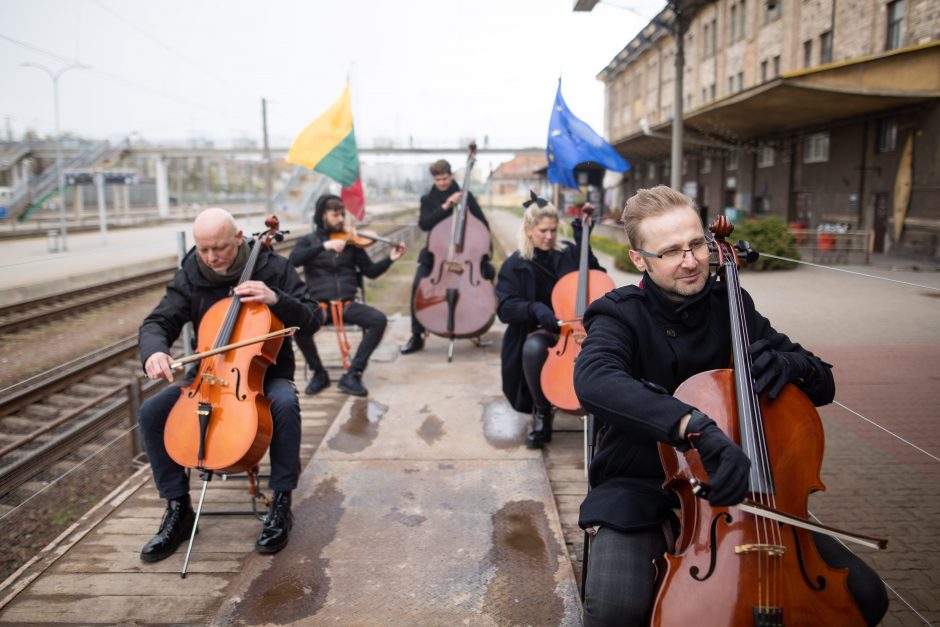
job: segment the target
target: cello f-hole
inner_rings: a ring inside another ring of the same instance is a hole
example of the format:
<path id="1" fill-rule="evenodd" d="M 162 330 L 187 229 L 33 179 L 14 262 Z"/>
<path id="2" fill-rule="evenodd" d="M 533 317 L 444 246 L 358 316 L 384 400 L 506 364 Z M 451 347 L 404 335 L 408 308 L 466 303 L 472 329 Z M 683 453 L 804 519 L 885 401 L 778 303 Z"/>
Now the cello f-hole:
<path id="1" fill-rule="evenodd" d="M 710 578 L 715 569 L 717 557 L 717 526 L 722 521 L 729 525 L 732 521 L 732 516 L 726 512 L 720 512 L 712 521 L 710 532 L 710 552 L 709 550 L 710 559 L 708 571 L 701 577 L 697 576 L 700 570 L 697 566 L 690 567 L 689 572 L 692 578 L 698 581 L 703 582 Z"/>
<path id="2" fill-rule="evenodd" d="M 473 272 L 473 263 L 469 260 L 465 260 L 464 265 L 469 269 L 468 279 L 471 286 L 477 286 L 481 284 L 480 278 L 474 279 Z"/>
<path id="3" fill-rule="evenodd" d="M 436 277 L 430 279 L 430 283 L 433 285 L 439 284 L 441 280 L 445 264 L 441 263 L 438 268 L 438 273 Z"/>
<path id="4" fill-rule="evenodd" d="M 241 372 L 237 367 L 234 367 L 230 370 L 236 374 L 236 379 L 235 394 L 236 398 L 240 401 L 245 401 L 247 398 L 247 394 L 243 394 L 240 392 Z"/>
<path id="5" fill-rule="evenodd" d="M 825 589 L 827 585 L 826 577 L 819 575 L 816 578 L 816 585 L 812 582 L 808 573 L 806 570 L 800 536 L 796 527 L 791 526 L 791 530 L 793 534 L 797 556 L 797 560 L 801 574 L 805 582 L 810 589 L 819 592 Z"/>

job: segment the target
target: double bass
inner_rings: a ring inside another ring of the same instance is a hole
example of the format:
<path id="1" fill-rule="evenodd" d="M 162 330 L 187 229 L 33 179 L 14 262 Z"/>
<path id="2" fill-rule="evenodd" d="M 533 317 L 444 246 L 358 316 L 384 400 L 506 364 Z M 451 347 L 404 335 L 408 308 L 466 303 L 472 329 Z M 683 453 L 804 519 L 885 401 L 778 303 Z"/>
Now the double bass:
<path id="1" fill-rule="evenodd" d="M 495 319 L 496 301 L 493 283 L 482 276 L 482 264 L 493 253 L 489 230 L 468 208 L 469 184 L 477 147 L 471 142 L 464 176 L 461 198 L 453 214 L 436 225 L 430 232 L 427 249 L 435 256 L 431 273 L 420 281 L 415 293 L 414 308 L 416 318 L 430 333 L 451 339 L 448 360 L 452 358 L 453 342 L 454 338 L 477 338 L 487 331 Z"/>
<path id="2" fill-rule="evenodd" d="M 560 332 L 558 341 L 550 350 L 541 372 L 541 384 L 543 392 L 553 406 L 570 413 L 578 412 L 581 408 L 574 389 L 574 366 L 586 334 L 583 324 L 583 316 L 588 305 L 616 287 L 610 276 L 604 271 L 589 268 L 589 252 L 592 205 L 585 205 L 582 211 L 583 219 L 578 270 L 565 275 L 558 280 L 552 291 L 552 308 L 559 322 Z"/>
<path id="3" fill-rule="evenodd" d="M 666 477 L 665 487 L 677 491 L 681 504 L 681 531 L 674 554 L 667 554 L 658 565 L 658 588 L 650 624 L 668 626 L 687 624 L 724 626 L 863 625 L 863 618 L 846 584 L 847 570 L 831 568 L 818 554 L 811 531 L 883 549 L 887 541 L 819 525 L 808 520 L 807 496 L 824 488 L 819 475 L 824 446 L 822 425 L 813 403 L 794 385 L 786 385 L 776 400 L 755 394 L 748 351 L 749 344 L 737 268 L 739 250 L 751 262 L 758 256 L 745 241 L 733 246 L 725 239 L 733 229 L 724 215 L 709 227 L 716 237 L 719 271 L 727 285 L 732 341 L 733 369 L 705 371 L 687 379 L 676 391 L 674 396 L 706 413 L 750 457 L 749 497 L 735 507 L 713 507 L 699 496 L 707 496 L 707 475 L 696 450 L 680 454 L 669 445 L 658 445 Z M 708 598 L 707 611 L 700 601 Z"/>

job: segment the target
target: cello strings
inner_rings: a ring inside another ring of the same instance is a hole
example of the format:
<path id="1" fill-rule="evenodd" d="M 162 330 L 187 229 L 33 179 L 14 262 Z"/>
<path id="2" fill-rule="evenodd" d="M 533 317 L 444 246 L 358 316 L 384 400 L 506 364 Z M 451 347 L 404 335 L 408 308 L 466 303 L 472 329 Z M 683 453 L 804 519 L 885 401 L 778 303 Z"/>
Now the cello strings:
<path id="1" fill-rule="evenodd" d="M 891 282 L 933 291 L 940 291 L 940 288 L 890 278 L 876 275 L 818 264 L 801 260 L 769 254 L 770 253 L 760 252 L 760 256 L 799 264 L 836 272 L 841 272 L 855 275 L 867 278 Z"/>
<path id="2" fill-rule="evenodd" d="M 857 411 L 845 405 L 837 400 L 833 400 L 833 404 L 838 406 L 851 413 L 898 440 L 903 443 L 915 449 L 935 461 L 940 462 L 940 457 L 936 456 L 913 443 L 898 434 L 893 432 L 875 421 L 863 415 Z"/>

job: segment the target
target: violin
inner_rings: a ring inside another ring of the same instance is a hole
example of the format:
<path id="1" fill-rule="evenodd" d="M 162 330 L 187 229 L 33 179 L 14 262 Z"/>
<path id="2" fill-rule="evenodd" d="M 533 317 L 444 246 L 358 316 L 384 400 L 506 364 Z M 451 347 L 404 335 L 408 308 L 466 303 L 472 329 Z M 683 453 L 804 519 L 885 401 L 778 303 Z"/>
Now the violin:
<path id="1" fill-rule="evenodd" d="M 492 245 L 489 231 L 482 221 L 469 212 L 467 204 L 471 171 L 475 163 L 476 143 L 471 141 L 464 177 L 460 201 L 454 213 L 436 225 L 429 234 L 427 249 L 435 256 L 431 273 L 420 281 L 415 292 L 414 305 L 415 318 L 431 333 L 452 339 L 479 337 L 489 329 L 496 316 L 496 298 L 492 281 L 483 278 L 481 270 L 485 258 L 492 255 Z"/>
<path id="2" fill-rule="evenodd" d="M 404 244 L 400 242 L 396 243 L 389 239 L 378 235 L 370 231 L 362 231 L 350 228 L 346 230 L 337 232 L 330 232 L 329 240 L 343 240 L 351 245 L 362 248 L 366 248 L 377 242 L 385 243 L 391 247 L 399 250 L 404 248 Z"/>
<path id="3" fill-rule="evenodd" d="M 183 390 L 168 417 L 164 433 L 166 452 L 179 465 L 204 471 L 228 474 L 243 472 L 256 473 L 258 464 L 269 446 L 273 430 L 269 399 L 262 395 L 265 370 L 274 362 L 283 342 L 283 336 L 291 333 L 265 304 L 254 302 L 242 303 L 238 297 L 229 297 L 216 302 L 204 315 L 199 325 L 197 354 L 191 358 L 201 358 L 195 379 Z M 264 222 L 268 230 L 259 234 L 238 283 L 251 279 L 260 251 L 283 238 L 277 217 L 271 216 Z M 172 367 L 180 367 L 185 360 L 178 360 Z"/>
<path id="4" fill-rule="evenodd" d="M 715 234 L 720 275 L 727 285 L 732 341 L 733 369 L 713 370 L 694 375 L 677 388 L 674 396 L 706 413 L 750 457 L 749 497 L 735 507 L 712 507 L 700 497 L 707 493 L 707 475 L 695 449 L 680 455 L 673 447 L 660 443 L 659 452 L 666 477 L 664 487 L 676 491 L 681 503 L 681 531 L 674 554 L 667 554 L 657 563 L 658 588 L 650 624 L 666 626 L 689 624 L 704 626 L 841 625 L 864 625 L 864 620 L 846 585 L 847 570 L 832 568 L 819 556 L 811 531 L 883 549 L 887 541 L 818 525 L 808 519 L 807 496 L 825 487 L 819 478 L 824 442 L 822 424 L 813 404 L 798 388 L 788 383 L 774 402 L 754 391 L 743 302 L 737 271 L 740 251 L 753 261 L 757 256 L 744 241 L 733 247 L 726 239 L 733 228 L 724 215 L 708 228 Z M 700 600 L 708 599 L 707 610 Z"/>
<path id="5" fill-rule="evenodd" d="M 610 276 L 604 271 L 589 268 L 589 256 L 591 215 L 595 209 L 587 203 L 582 209 L 583 223 L 580 246 L 579 269 L 560 278 L 552 289 L 552 307 L 559 322 L 560 332 L 558 342 L 550 350 L 541 372 L 541 384 L 543 392 L 551 404 L 566 412 L 572 413 L 580 411 L 581 407 L 574 389 L 574 365 L 586 335 L 582 320 L 588 305 L 616 287 Z"/>

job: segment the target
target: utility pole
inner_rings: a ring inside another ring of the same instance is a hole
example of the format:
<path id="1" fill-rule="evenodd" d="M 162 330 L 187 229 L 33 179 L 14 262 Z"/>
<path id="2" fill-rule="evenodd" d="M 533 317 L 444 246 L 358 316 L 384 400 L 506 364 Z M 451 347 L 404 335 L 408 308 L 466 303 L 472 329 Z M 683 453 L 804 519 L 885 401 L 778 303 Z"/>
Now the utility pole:
<path id="1" fill-rule="evenodd" d="M 273 193 L 272 170 L 271 160 L 268 137 L 267 124 L 266 99 L 262 98 L 262 112 L 263 134 L 263 149 L 265 165 L 265 187 L 266 211 L 269 215 L 273 210 Z"/>
<path id="2" fill-rule="evenodd" d="M 19 64 L 25 67 L 34 67 L 47 73 L 53 81 L 55 127 L 56 137 L 56 165 L 58 172 L 58 181 L 59 195 L 61 251 L 67 251 L 66 199 L 65 192 L 65 180 L 62 159 L 62 147 L 60 127 L 58 86 L 59 77 L 68 70 L 78 68 L 88 68 L 83 64 L 72 64 L 55 72 L 42 65 L 28 62 Z"/>
<path id="3" fill-rule="evenodd" d="M 684 61 L 684 38 L 685 30 L 679 1 L 673 1 L 668 4 L 672 9 L 674 17 L 673 22 L 673 33 L 676 49 L 675 55 L 674 100 L 671 143 L 671 168 L 670 187 L 681 192 L 683 149 L 683 95 Z"/>

